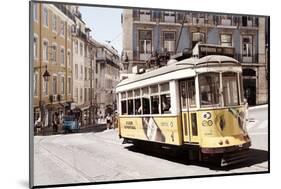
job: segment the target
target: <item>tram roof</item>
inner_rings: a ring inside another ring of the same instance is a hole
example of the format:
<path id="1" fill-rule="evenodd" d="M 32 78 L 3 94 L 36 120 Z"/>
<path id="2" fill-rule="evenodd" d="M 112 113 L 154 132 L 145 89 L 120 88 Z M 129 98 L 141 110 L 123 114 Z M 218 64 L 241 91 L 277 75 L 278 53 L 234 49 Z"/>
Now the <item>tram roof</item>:
<path id="1" fill-rule="evenodd" d="M 155 77 L 161 75 L 171 72 L 184 69 L 195 69 L 198 67 L 205 67 L 218 65 L 223 66 L 220 64 L 225 63 L 230 63 L 239 66 L 240 64 L 238 61 L 233 58 L 227 56 L 217 55 L 211 55 L 200 58 L 194 57 L 193 57 L 182 60 L 181 61 L 173 60 L 165 66 L 157 69 L 146 72 L 142 74 L 137 74 L 125 79 L 118 83 L 117 87 L 142 80 Z"/>

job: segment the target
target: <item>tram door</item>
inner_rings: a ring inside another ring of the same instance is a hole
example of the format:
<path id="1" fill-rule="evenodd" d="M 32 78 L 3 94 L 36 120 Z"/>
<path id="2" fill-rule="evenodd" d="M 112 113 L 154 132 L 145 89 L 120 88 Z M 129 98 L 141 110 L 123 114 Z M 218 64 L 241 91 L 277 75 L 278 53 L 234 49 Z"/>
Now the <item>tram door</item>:
<path id="1" fill-rule="evenodd" d="M 195 89 L 195 82 L 194 78 L 190 78 L 190 79 L 181 80 L 179 83 L 181 108 L 181 112 L 182 116 L 181 115 L 183 130 L 183 136 L 184 142 L 192 142 L 196 143 L 199 142 L 198 135 L 197 120 L 196 109 L 195 111 L 196 107 L 195 94 L 196 96 Z"/>

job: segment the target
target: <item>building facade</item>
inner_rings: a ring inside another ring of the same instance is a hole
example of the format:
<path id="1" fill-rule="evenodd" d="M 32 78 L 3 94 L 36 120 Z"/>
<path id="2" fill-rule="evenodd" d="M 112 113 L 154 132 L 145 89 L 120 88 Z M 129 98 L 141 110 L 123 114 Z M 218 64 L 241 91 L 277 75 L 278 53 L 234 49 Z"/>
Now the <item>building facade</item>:
<path id="1" fill-rule="evenodd" d="M 250 105 L 267 103 L 267 79 L 266 75 L 267 71 L 266 52 L 266 36 L 268 18 L 261 16 L 253 16 L 209 13 L 164 11 L 145 9 L 124 9 L 122 17 L 123 37 L 123 44 L 122 61 L 127 73 L 131 73 L 133 66 L 145 67 L 148 60 L 155 53 L 167 53 L 170 55 L 181 52 L 185 49 L 191 49 L 199 42 L 227 46 L 231 46 L 235 48 L 235 58 L 241 62 L 243 67 L 243 79 L 245 95 Z"/>
<path id="2" fill-rule="evenodd" d="M 112 111 L 116 109 L 116 101 L 115 88 L 118 82 L 119 82 L 120 64 L 120 58 L 116 49 L 115 50 L 112 46 L 106 45 L 99 43 L 98 47 L 97 48 L 96 66 L 95 83 L 96 91 L 95 96 L 97 107 L 97 115 L 100 119 L 101 118 L 105 117 L 107 113 L 112 113 Z"/>
<path id="3" fill-rule="evenodd" d="M 53 118 L 55 112 L 61 115 L 65 113 L 65 110 L 69 105 L 72 100 L 72 41 L 71 28 L 74 23 L 73 19 L 64 12 L 60 10 L 57 6 L 50 4 L 33 3 L 32 10 L 33 18 L 33 77 L 33 95 L 34 119 L 36 120 L 40 119 L 44 126 L 51 126 Z M 48 80 L 44 80 L 43 75 L 47 71 L 49 75 Z"/>

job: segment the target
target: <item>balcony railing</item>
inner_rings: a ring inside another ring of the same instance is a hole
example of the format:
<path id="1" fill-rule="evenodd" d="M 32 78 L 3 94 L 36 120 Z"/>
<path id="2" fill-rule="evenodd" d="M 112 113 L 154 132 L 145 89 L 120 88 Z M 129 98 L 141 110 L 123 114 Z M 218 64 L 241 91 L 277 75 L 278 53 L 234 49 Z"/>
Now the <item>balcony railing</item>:
<path id="1" fill-rule="evenodd" d="M 234 57 L 235 59 L 239 61 L 239 62 L 243 64 L 244 63 L 258 63 L 258 54 L 254 54 L 251 56 L 246 56 L 241 54 L 237 54 L 237 52 Z"/>
<path id="2" fill-rule="evenodd" d="M 166 15 L 164 11 L 151 11 L 141 12 L 141 14 L 139 10 L 134 10 L 133 13 L 133 20 L 135 21 L 156 22 L 177 23 L 182 23 L 182 22 L 185 16 L 185 23 L 193 25 L 199 25 L 204 26 L 202 25 L 217 26 L 224 27 L 224 26 L 228 27 L 232 26 L 239 27 L 258 27 L 258 17 L 233 16 L 218 15 L 202 13 L 200 14 L 196 13 L 182 12 L 174 12 L 176 13 L 168 12 L 170 13 Z"/>

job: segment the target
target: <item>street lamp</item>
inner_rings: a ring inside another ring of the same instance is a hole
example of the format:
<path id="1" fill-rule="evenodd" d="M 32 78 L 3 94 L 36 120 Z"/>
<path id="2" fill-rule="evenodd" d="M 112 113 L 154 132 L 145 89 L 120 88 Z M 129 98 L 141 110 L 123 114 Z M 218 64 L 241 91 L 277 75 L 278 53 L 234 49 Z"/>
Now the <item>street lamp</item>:
<path id="1" fill-rule="evenodd" d="M 49 80 L 50 75 L 47 69 L 47 65 L 46 64 L 46 69 L 43 75 L 44 81 L 46 82 L 50 81 Z"/>

